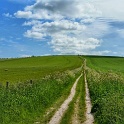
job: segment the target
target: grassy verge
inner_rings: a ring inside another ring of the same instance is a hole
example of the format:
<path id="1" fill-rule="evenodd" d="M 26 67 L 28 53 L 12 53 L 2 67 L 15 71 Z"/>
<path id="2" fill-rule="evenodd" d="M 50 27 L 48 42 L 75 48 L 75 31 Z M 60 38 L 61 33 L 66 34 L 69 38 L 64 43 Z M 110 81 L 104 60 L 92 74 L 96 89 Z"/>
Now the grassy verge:
<path id="1" fill-rule="evenodd" d="M 61 124 L 71 124 L 73 120 L 73 116 L 75 111 L 75 104 L 78 104 L 77 107 L 76 113 L 78 114 L 78 118 L 77 118 L 80 124 L 81 123 L 85 120 L 85 114 L 84 116 L 85 110 L 85 86 L 83 76 L 82 76 L 79 81 L 76 88 L 76 93 L 73 100 L 72 101 L 69 105 L 69 107 L 67 111 L 65 113 L 61 121 Z"/>
<path id="2" fill-rule="evenodd" d="M 5 87 L 1 86 L 0 87 L 0 124 L 33 124 L 35 121 L 40 120 L 42 123 L 42 119 L 43 121 L 45 117 L 43 116 L 46 114 L 46 110 L 47 110 L 53 106 L 62 96 L 63 100 L 66 96 L 67 97 L 75 79 L 78 76 L 73 76 L 67 73 L 59 73 L 53 76 L 52 75 L 42 80 L 37 81 L 32 83 L 33 84 L 27 83 L 9 87 L 9 89 L 5 89 Z M 62 100 L 62 99 L 60 100 L 61 102 Z M 49 120 L 44 120 L 47 121 Z"/>
<path id="3" fill-rule="evenodd" d="M 92 101 L 93 106 L 92 111 L 93 114 L 94 112 L 95 122 L 97 124 L 123 124 L 124 122 L 124 80 L 121 76 L 111 72 L 104 72 L 104 73 L 99 71 L 99 72 L 94 71 L 89 69 L 87 75 L 88 85 L 89 83 L 90 94 Z"/>

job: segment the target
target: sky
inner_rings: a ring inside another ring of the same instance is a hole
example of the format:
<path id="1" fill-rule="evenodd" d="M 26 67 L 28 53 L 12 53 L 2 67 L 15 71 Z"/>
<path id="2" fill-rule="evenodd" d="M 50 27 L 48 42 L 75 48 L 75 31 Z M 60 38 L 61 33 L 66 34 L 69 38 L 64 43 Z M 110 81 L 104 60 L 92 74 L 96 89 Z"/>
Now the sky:
<path id="1" fill-rule="evenodd" d="M 58 55 L 71 55 L 71 54 L 75 55 L 79 54 L 84 55 L 94 55 L 117 56 L 124 56 L 124 0 L 64 0 L 1 0 L 0 3 L 0 58 L 23 57 L 35 56 Z"/>

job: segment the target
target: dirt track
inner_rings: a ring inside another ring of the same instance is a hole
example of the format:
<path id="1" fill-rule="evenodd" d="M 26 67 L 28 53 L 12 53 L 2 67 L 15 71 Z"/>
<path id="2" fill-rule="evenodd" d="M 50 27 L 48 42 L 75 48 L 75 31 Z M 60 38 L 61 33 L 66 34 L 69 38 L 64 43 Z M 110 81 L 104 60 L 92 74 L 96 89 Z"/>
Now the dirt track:
<path id="1" fill-rule="evenodd" d="M 59 124 L 65 112 L 68 108 L 69 103 L 71 102 L 74 97 L 74 96 L 76 92 L 76 87 L 78 82 L 82 75 L 82 73 L 76 80 L 71 90 L 71 92 L 67 99 L 66 99 L 60 107 L 53 116 L 50 121 L 49 124 Z M 93 124 L 94 122 L 94 118 L 92 114 L 91 115 L 91 110 L 92 106 L 90 96 L 87 82 L 85 68 L 86 70 L 86 60 L 84 60 L 84 65 L 83 70 L 84 68 L 84 72 L 83 75 L 84 73 L 85 88 L 86 95 L 85 99 L 86 107 L 86 113 L 85 117 L 86 115 L 86 121 L 82 124 Z M 75 117 L 76 120 L 74 121 L 77 121 L 77 117 L 76 119 Z M 79 122 L 75 122 L 77 123 Z"/>
<path id="2" fill-rule="evenodd" d="M 61 120 L 64 114 L 64 113 L 68 108 L 69 103 L 71 102 L 76 92 L 76 87 L 79 80 L 81 78 L 82 74 L 76 79 L 76 80 L 71 90 L 71 92 L 67 99 L 66 99 L 57 111 L 53 116 L 50 121 L 49 124 L 59 124 L 60 120 Z"/>
<path id="3" fill-rule="evenodd" d="M 86 116 L 85 114 L 86 118 L 86 121 L 82 124 L 93 124 L 94 122 L 94 118 L 92 114 L 91 115 L 91 110 L 92 106 L 90 96 L 87 82 L 85 68 L 86 70 L 86 60 L 84 60 L 84 75 L 85 87 L 86 97 L 85 97 L 86 111 Z"/>

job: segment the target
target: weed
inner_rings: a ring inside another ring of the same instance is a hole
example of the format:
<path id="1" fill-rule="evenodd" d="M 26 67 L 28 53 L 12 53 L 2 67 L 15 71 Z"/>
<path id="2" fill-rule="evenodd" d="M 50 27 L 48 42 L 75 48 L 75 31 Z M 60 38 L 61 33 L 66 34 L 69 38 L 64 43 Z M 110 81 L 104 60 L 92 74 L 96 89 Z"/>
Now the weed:
<path id="1" fill-rule="evenodd" d="M 121 76 L 114 73 L 104 73 L 99 71 L 99 72 L 88 70 L 87 76 L 90 92 L 91 97 L 93 105 L 92 111 L 94 114 L 96 123 L 99 124 L 123 124 L 124 122 L 124 96 L 123 98 L 124 92 L 124 79 L 119 77 Z M 96 76 L 97 75 L 99 76 Z"/>

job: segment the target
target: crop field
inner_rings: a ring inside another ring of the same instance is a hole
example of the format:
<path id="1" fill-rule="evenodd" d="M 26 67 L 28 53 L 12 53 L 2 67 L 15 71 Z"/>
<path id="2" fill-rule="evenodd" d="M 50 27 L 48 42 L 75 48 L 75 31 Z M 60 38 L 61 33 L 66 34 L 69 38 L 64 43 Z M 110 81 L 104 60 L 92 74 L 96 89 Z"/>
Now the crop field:
<path id="1" fill-rule="evenodd" d="M 91 111 L 94 115 L 96 124 L 123 124 L 124 122 L 124 75 L 124 58 L 114 57 L 97 57 L 94 56 L 90 57 L 86 57 L 87 59 L 87 66 L 88 64 L 87 73 L 87 78 L 89 86 L 90 94 L 92 101 L 93 106 Z"/>
<path id="2" fill-rule="evenodd" d="M 62 72 L 66 70 L 74 69 L 80 66 L 81 66 L 81 59 L 77 56 L 47 56 L 45 57 L 36 57 L 13 59 L 1 59 L 0 62 L 0 82 L 1 84 L 5 84 L 6 82 L 10 82 L 11 84 L 20 83 L 29 80 L 36 80 L 40 79 L 44 76 L 49 75 L 47 74 L 58 72 L 56 71 Z"/>

